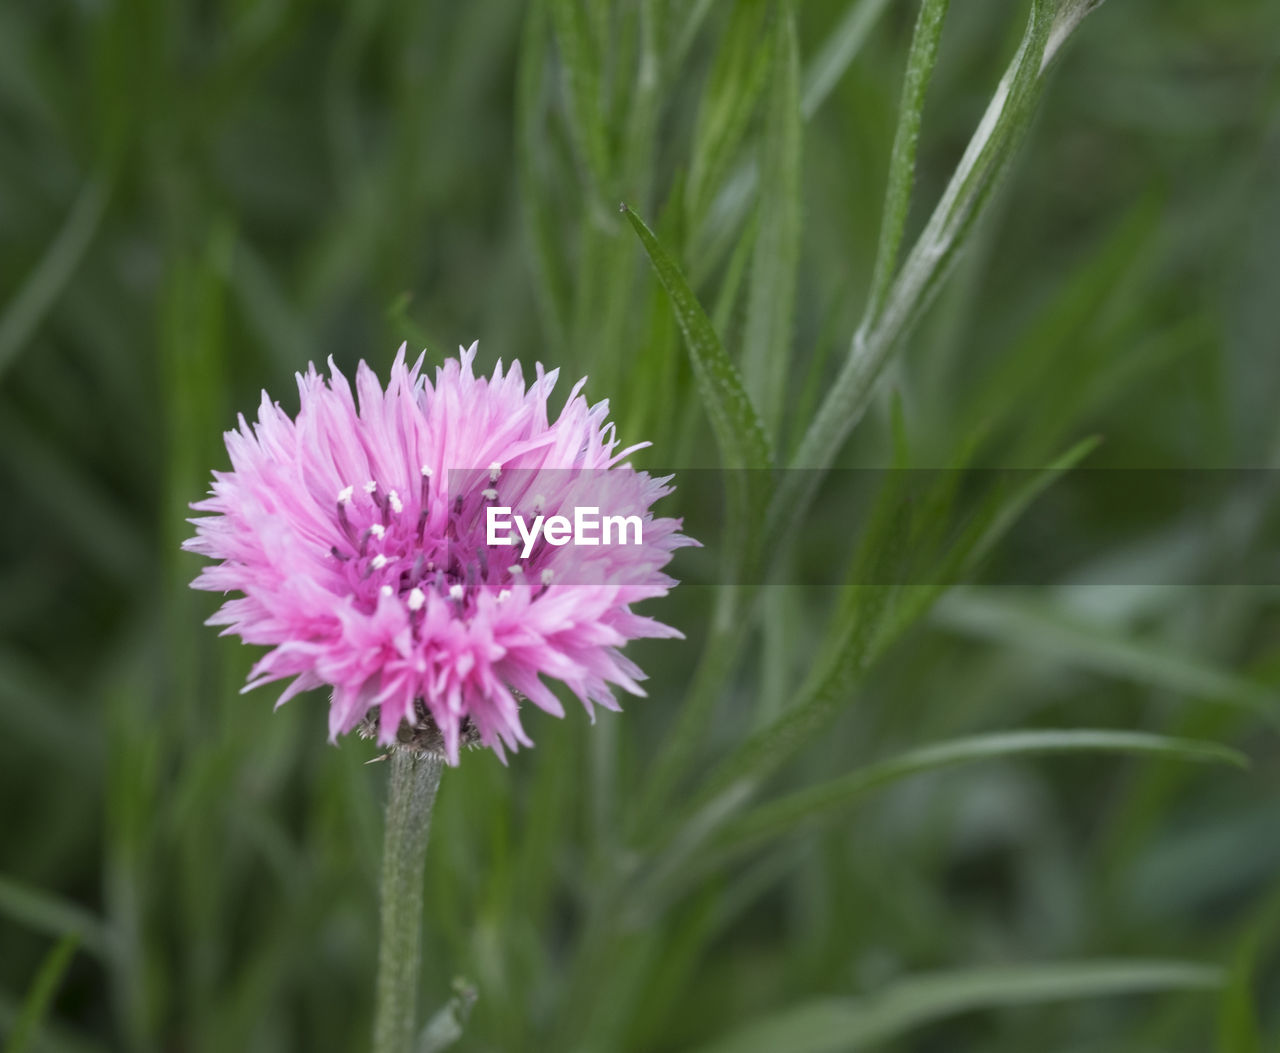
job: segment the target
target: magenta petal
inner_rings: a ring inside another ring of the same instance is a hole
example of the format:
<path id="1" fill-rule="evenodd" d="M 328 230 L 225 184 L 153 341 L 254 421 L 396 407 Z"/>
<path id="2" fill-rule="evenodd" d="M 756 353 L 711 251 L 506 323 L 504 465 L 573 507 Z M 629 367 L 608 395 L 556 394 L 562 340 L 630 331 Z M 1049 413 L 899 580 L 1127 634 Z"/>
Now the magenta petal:
<path id="1" fill-rule="evenodd" d="M 670 478 L 655 479 L 620 463 L 646 443 L 621 448 L 605 401 L 588 404 L 579 380 L 555 421 L 546 405 L 559 373 L 538 367 L 529 385 L 518 362 L 477 377 L 474 343 L 425 377 L 421 355 L 411 366 L 401 346 L 385 389 L 365 362 L 357 366 L 353 386 L 330 359 L 327 377 L 311 365 L 297 377 L 300 407 L 292 418 L 264 392 L 252 427 L 244 418 L 225 437 L 232 470 L 215 472 L 209 496 L 193 505 L 195 536 L 182 547 L 215 561 L 192 584 L 197 588 L 234 594 L 208 622 L 268 651 L 254 666 L 247 687 L 288 679 L 277 704 L 313 687 L 331 687 L 329 727 L 332 739 L 376 716 L 379 741 L 392 744 L 403 723 L 435 722 L 447 760 L 456 765 L 462 744 L 478 740 L 499 754 L 532 744 L 521 723 L 519 697 L 558 717 L 564 708 L 543 680 L 561 680 L 587 707 L 618 708 L 610 684 L 640 696 L 643 673 L 618 650 L 635 637 L 680 637 L 679 631 L 630 610 L 633 603 L 664 595 L 675 582 L 661 571 L 677 548 L 697 543 L 679 533 L 680 521 L 652 515 L 652 503 L 671 492 Z M 541 502 L 548 516 L 606 492 L 611 506 L 642 517 L 645 543 L 590 549 L 569 585 L 556 578 L 561 550 L 546 546 L 516 572 L 514 549 L 491 550 L 484 536 L 478 495 L 467 519 L 446 487 L 450 472 L 473 478 L 478 488 L 502 484 L 508 502 Z M 550 469 L 591 470 L 590 490 L 581 490 L 581 471 L 539 476 L 528 472 Z"/>

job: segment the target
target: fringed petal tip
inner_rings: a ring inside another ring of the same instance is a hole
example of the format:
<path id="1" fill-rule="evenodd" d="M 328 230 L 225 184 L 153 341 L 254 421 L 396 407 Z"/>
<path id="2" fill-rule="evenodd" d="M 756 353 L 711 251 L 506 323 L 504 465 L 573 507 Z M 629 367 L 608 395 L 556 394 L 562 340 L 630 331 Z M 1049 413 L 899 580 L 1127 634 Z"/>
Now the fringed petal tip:
<path id="1" fill-rule="evenodd" d="M 684 638 L 678 630 L 630 612 L 630 604 L 661 595 L 676 582 L 661 571 L 675 548 L 699 543 L 681 534 L 682 521 L 654 518 L 651 508 L 671 483 L 617 463 L 650 443 L 619 447 L 607 399 L 587 405 L 582 377 L 553 421 L 547 402 L 561 371 L 537 364 L 529 384 L 519 363 L 497 364 L 490 379 L 474 374 L 477 340 L 424 376 L 425 350 L 409 365 L 407 341 L 397 350 L 386 387 L 362 360 L 350 384 L 331 355 L 324 375 L 313 361 L 297 377 L 302 409 L 291 419 L 264 391 L 255 427 L 239 416 L 238 429 L 225 434 L 233 470 L 217 473 L 208 498 L 193 505 L 195 535 L 181 547 L 214 560 L 193 584 L 208 591 L 241 594 L 226 601 L 207 623 L 270 651 L 253 669 L 243 691 L 287 678 L 276 707 L 308 689 L 329 686 L 329 739 L 360 729 L 385 747 L 434 748 L 456 766 L 464 749 L 484 745 L 506 763 L 508 754 L 533 745 L 520 720 L 524 700 L 559 718 L 565 706 L 541 679 L 567 684 L 594 719 L 595 707 L 621 709 L 609 685 L 643 698 L 642 673 L 617 650 L 640 636 Z M 612 548 L 600 562 L 596 584 L 574 590 L 556 579 L 562 570 L 546 549 L 519 560 L 494 559 L 480 530 L 444 492 L 450 465 L 483 466 L 477 485 L 500 493 L 512 468 L 615 471 L 610 482 L 657 532 L 651 544 Z"/>

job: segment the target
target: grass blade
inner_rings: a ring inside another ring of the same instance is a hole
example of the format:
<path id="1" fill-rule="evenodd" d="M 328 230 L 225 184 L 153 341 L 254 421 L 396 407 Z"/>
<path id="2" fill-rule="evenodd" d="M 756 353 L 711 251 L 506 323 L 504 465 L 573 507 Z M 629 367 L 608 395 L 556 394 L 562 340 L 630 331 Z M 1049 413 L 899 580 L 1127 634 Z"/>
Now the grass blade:
<path id="1" fill-rule="evenodd" d="M 61 228 L 30 275 L 9 304 L 0 320 L 0 378 L 5 373 L 34 332 L 83 258 L 102 219 L 109 197 L 109 183 L 99 174 L 89 179 L 79 192 Z"/>
<path id="2" fill-rule="evenodd" d="M 1193 697 L 1211 698 L 1250 709 L 1275 721 L 1280 720 L 1280 699 L 1269 689 L 1194 656 L 1153 642 L 1121 637 L 1109 628 L 1080 623 L 1047 605 L 982 589 L 967 589 L 944 598 L 933 610 L 937 623 L 962 634 L 996 641 L 1005 646 L 1035 650 L 1103 675 L 1115 676 Z"/>
<path id="3" fill-rule="evenodd" d="M 565 71 L 571 118 L 569 122 L 575 144 L 595 192 L 593 199 L 598 206 L 612 195 L 612 185 L 610 152 L 601 102 L 604 91 L 599 55 L 593 45 L 591 28 L 580 0 L 551 0 L 551 13 L 560 55 Z"/>
<path id="4" fill-rule="evenodd" d="M 719 822 L 746 798 L 747 784 L 737 783 L 732 794 L 727 791 L 685 825 L 646 876 L 643 895 L 636 896 L 648 906 L 669 903 L 694 884 L 731 866 L 742 854 L 793 834 L 811 831 L 836 820 L 871 794 L 900 780 L 932 771 L 998 759 L 1080 753 L 1085 754 L 1112 753 L 1194 763 L 1224 764 L 1244 769 L 1250 765 L 1246 755 L 1213 741 L 1107 729 L 1038 729 L 974 735 L 924 746 L 875 762 L 848 774 L 770 801 L 726 822 Z"/>
<path id="5" fill-rule="evenodd" d="M 840 608 L 819 655 L 825 656 L 779 719 L 744 742 L 717 768 L 708 782 L 707 794 L 716 793 L 743 778 L 757 782 L 800 749 L 848 698 L 860 673 L 916 620 L 923 615 L 948 586 L 968 574 L 1041 492 L 1093 447 L 1084 442 L 1009 494 L 992 494 L 964 532 L 937 561 L 928 578 L 930 585 L 898 590 L 892 583 L 898 561 L 916 556 L 906 550 L 921 525 L 908 517 L 915 508 L 925 530 L 947 509 L 942 504 L 957 481 L 958 472 L 942 472 L 933 488 L 944 496 L 900 501 L 891 484 L 880 512 L 851 567 Z"/>
<path id="6" fill-rule="evenodd" d="M 766 777 L 798 752 L 848 703 L 857 681 L 876 658 L 925 613 L 946 588 L 970 572 L 1026 508 L 1053 480 L 1076 464 L 1093 446 L 1085 441 L 1009 493 L 993 492 L 957 539 L 926 569 L 931 584 L 904 588 L 894 584 L 937 519 L 945 518 L 959 474 L 956 470 L 940 473 L 928 494 L 903 493 L 906 472 L 893 472 L 876 505 L 870 525 L 850 566 L 841 599 L 809 674 L 780 716 L 742 742 L 714 768 L 693 797 L 665 824 L 648 851 L 654 862 L 645 880 L 651 887 L 665 882 L 743 805 Z M 730 661 L 741 638 L 726 636 L 723 643 Z M 739 620 L 728 631 L 742 628 Z"/>
<path id="7" fill-rule="evenodd" d="M 943 194 L 875 315 L 864 313 L 845 362 L 803 438 L 791 464 L 820 471 L 787 474 L 775 493 L 764 532 L 766 550 L 787 534 L 809 506 L 822 471 L 829 467 L 870 403 L 875 383 L 914 322 L 924 313 L 999 185 L 1027 131 L 1044 85 L 1043 73 L 1052 32 L 1067 25 L 1058 20 L 1058 8 L 1048 0 L 1036 0 L 1020 45 L 991 100 Z M 1052 42 L 1055 49 L 1066 39 L 1063 35 Z"/>
<path id="8" fill-rule="evenodd" d="M 686 342 L 699 391 L 706 406 L 725 467 L 732 469 L 764 468 L 772 466 L 772 452 L 761 420 L 744 387 L 740 376 L 724 349 L 707 315 L 675 262 L 640 217 L 624 205 L 622 209 L 638 235 L 660 281 L 667 293 Z"/>
<path id="9" fill-rule="evenodd" d="M 61 940 L 45 958 L 31 985 L 20 1014 L 4 1048 L 6 1053 L 23 1053 L 30 1048 L 43 1023 L 52 1002 L 70 964 L 78 945 L 78 936 L 68 935 Z"/>
<path id="10" fill-rule="evenodd" d="M 1002 758 L 1079 753 L 1115 753 L 1203 763 L 1224 764 L 1246 768 L 1249 760 L 1240 752 L 1213 742 L 1140 732 L 1099 729 L 1027 730 L 976 735 L 918 748 L 867 766 L 842 777 L 791 794 L 753 809 L 725 828 L 717 841 L 718 849 L 731 850 L 794 831 L 799 824 L 828 819 L 869 794 L 898 780 L 929 771 Z"/>
<path id="11" fill-rule="evenodd" d="M 1218 1009 L 1216 1053 L 1263 1053 L 1264 1049 L 1253 996 L 1254 963 L 1247 951 L 1236 954 Z"/>
<path id="12" fill-rule="evenodd" d="M 1280 934 L 1280 888 L 1274 888 L 1259 910 L 1252 911 L 1246 920 L 1233 952 L 1230 970 L 1219 1003 L 1214 1053 L 1263 1053 L 1264 1047 L 1260 1022 L 1261 1000 L 1256 993 L 1261 984 L 1260 967 L 1274 950 Z"/>
<path id="13" fill-rule="evenodd" d="M 17 484 L 11 498 L 46 514 L 65 534 L 68 546 L 86 566 L 117 580 L 134 580 L 150 572 L 148 542 L 132 513 L 97 475 L 75 459 L 64 457 L 48 438 L 14 412 L 0 416 L 0 449 L 22 450 L 22 456 L 9 461 L 9 469 Z"/>
<path id="14" fill-rule="evenodd" d="M 800 110 L 803 121 L 809 121 L 861 49 L 877 19 L 887 6 L 888 0 L 860 0 L 849 8 L 844 18 L 827 39 L 815 60 L 803 71 Z M 760 171 L 755 157 L 748 157 L 738 164 L 731 174 L 721 177 L 719 194 L 708 191 L 717 219 L 715 235 L 701 234 L 691 257 L 693 261 L 692 273 L 699 278 L 710 273 L 734 241 L 733 234 L 744 223 L 757 194 Z M 696 137 L 698 142 L 710 141 L 700 134 Z M 755 47 L 757 53 L 765 54 L 765 49 Z M 698 217 L 690 216 L 691 223 Z"/>
<path id="15" fill-rule="evenodd" d="M 910 49 L 892 151 L 881 227 L 867 311 L 869 318 L 878 315 L 888 294 L 906 225 L 914 181 L 917 147 L 926 93 L 936 62 L 943 23 L 950 0 L 923 0 Z"/>
<path id="16" fill-rule="evenodd" d="M 790 1053 L 845 1053 L 872 1048 L 939 1018 L 980 1009 L 1158 992 L 1211 990 L 1221 984 L 1221 972 L 1215 967 L 1180 961 L 1104 960 L 1068 963 L 1027 964 L 924 975 L 897 982 L 877 994 L 863 999 L 839 998 L 816 999 L 748 1023 L 741 1030 L 701 1048 L 697 1053 L 769 1053 L 784 1048 Z"/>
<path id="17" fill-rule="evenodd" d="M 569 287 L 565 264 L 558 251 L 552 207 L 540 172 L 544 133 L 543 80 L 548 42 L 546 0 L 533 0 L 527 11 L 522 29 L 517 62 L 517 84 L 515 110 L 515 153 L 517 186 L 526 243 L 534 279 L 533 290 L 547 339 L 552 345 L 561 346 L 566 341 Z"/>
<path id="18" fill-rule="evenodd" d="M 761 40 L 771 37 L 776 0 L 744 0 L 733 6 L 728 27 L 719 46 L 715 63 L 699 107 L 685 200 L 689 231 L 695 235 L 699 234 L 698 224 L 707 216 L 710 204 L 725 184 L 768 78 L 773 49 L 760 46 Z"/>
<path id="19" fill-rule="evenodd" d="M 777 437 L 786 390 L 800 246 L 800 196 L 801 122 L 798 97 L 799 63 L 794 14 L 789 5 L 777 22 L 774 38 L 773 84 L 768 107 L 765 133 L 761 141 L 761 190 L 759 228 L 754 252 L 742 364 L 744 384 L 755 405 L 759 408 L 767 434 Z"/>
<path id="20" fill-rule="evenodd" d="M 758 232 L 758 217 L 754 212 L 743 228 L 737 243 L 732 250 L 725 267 L 711 315 L 713 326 L 724 342 L 731 342 L 729 335 L 737 313 L 739 296 L 753 255 Z"/>
<path id="21" fill-rule="evenodd" d="M 810 119 L 829 95 L 861 49 L 876 21 L 888 5 L 888 0 L 857 0 L 849 6 L 840 22 L 806 70 L 801 101 L 801 111 L 805 120 Z"/>
<path id="22" fill-rule="evenodd" d="M 107 928 L 103 922 L 83 907 L 47 892 L 0 875 L 0 911 L 28 928 L 54 936 L 67 938 L 74 937 L 75 942 L 100 957 L 108 955 L 110 942 Z"/>
<path id="23" fill-rule="evenodd" d="M 666 60 L 669 69 L 674 70 L 681 66 L 713 5 L 714 0 L 694 0 L 686 6 L 683 21 L 673 32 L 673 39 Z"/>

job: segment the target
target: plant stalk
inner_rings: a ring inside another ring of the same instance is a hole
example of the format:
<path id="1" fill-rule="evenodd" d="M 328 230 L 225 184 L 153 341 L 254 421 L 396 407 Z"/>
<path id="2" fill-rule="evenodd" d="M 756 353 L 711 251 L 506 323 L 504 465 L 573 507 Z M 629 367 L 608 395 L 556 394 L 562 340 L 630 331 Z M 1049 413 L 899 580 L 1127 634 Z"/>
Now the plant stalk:
<path id="1" fill-rule="evenodd" d="M 432 809 L 444 764 L 443 756 L 435 752 L 423 752 L 400 748 L 392 754 L 386 817 L 381 885 L 380 947 L 375 999 L 373 1053 L 411 1053 L 416 1029 L 417 992 L 420 966 L 424 868 Z"/>

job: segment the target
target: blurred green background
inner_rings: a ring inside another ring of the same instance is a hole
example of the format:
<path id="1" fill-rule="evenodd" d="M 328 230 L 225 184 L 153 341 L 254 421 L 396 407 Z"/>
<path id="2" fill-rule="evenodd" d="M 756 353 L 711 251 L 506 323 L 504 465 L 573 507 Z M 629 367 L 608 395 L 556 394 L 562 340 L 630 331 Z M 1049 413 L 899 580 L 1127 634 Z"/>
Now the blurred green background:
<path id="1" fill-rule="evenodd" d="M 776 219 L 772 159 L 785 138 L 786 62 L 769 62 L 776 5 L 722 0 L 585 2 L 21 0 L 0 8 L 0 1021 L 18 1049 L 192 1051 L 365 1048 L 369 1029 L 384 772 L 367 742 L 326 745 L 324 696 L 305 696 L 273 714 L 271 693 L 236 694 L 254 654 L 202 625 L 217 600 L 186 589 L 199 561 L 179 552 L 188 506 L 226 462 L 220 434 L 266 390 L 294 410 L 292 373 L 311 360 L 386 367 L 403 339 L 435 360 L 478 337 L 481 360 L 537 360 L 590 376 L 589 397 L 610 397 L 623 440 L 653 439 L 647 464 L 695 469 L 721 463 L 668 301 L 616 202 L 626 199 L 681 262 L 736 360 L 774 290 L 754 244 Z M 1269 496 L 1253 485 L 1207 532 L 1196 509 L 1113 544 L 1114 529 L 1143 511 L 1140 491 L 1080 514 L 1096 565 L 1144 560 L 1145 587 L 966 587 L 923 609 L 865 663 L 822 727 L 761 777 L 767 800 L 928 743 L 994 731 L 1089 727 L 1208 739 L 1248 754 L 1250 770 L 1120 754 L 1003 757 L 903 780 L 699 869 L 659 853 L 638 801 L 667 755 L 719 591 L 706 569 L 650 610 L 691 638 L 634 648 L 651 695 L 589 725 L 580 712 L 525 722 L 537 745 L 503 766 L 485 752 L 445 775 L 429 853 L 423 1008 L 444 1005 L 459 975 L 480 995 L 458 1050 L 832 1050 L 1258 1053 L 1280 1049 L 1280 775 L 1277 756 L 1280 596 L 1220 569 L 1268 522 Z M 1101 436 L 1094 467 L 1273 467 L 1280 452 L 1280 7 L 1266 0 L 1109 0 L 1066 44 L 1030 133 L 941 294 L 914 327 L 840 461 L 845 466 L 908 463 L 1042 466 L 1082 437 Z M 800 239 L 774 438 L 793 451 L 863 312 L 872 273 L 915 3 L 797 2 Z M 774 722 L 831 640 L 832 589 L 772 586 L 685 757 L 662 814 L 751 733 Z M 949 10 L 923 118 L 908 240 L 921 229 L 1019 40 L 1025 3 L 971 0 Z M 861 535 L 838 500 L 817 505 L 797 549 L 836 583 Z"/>

